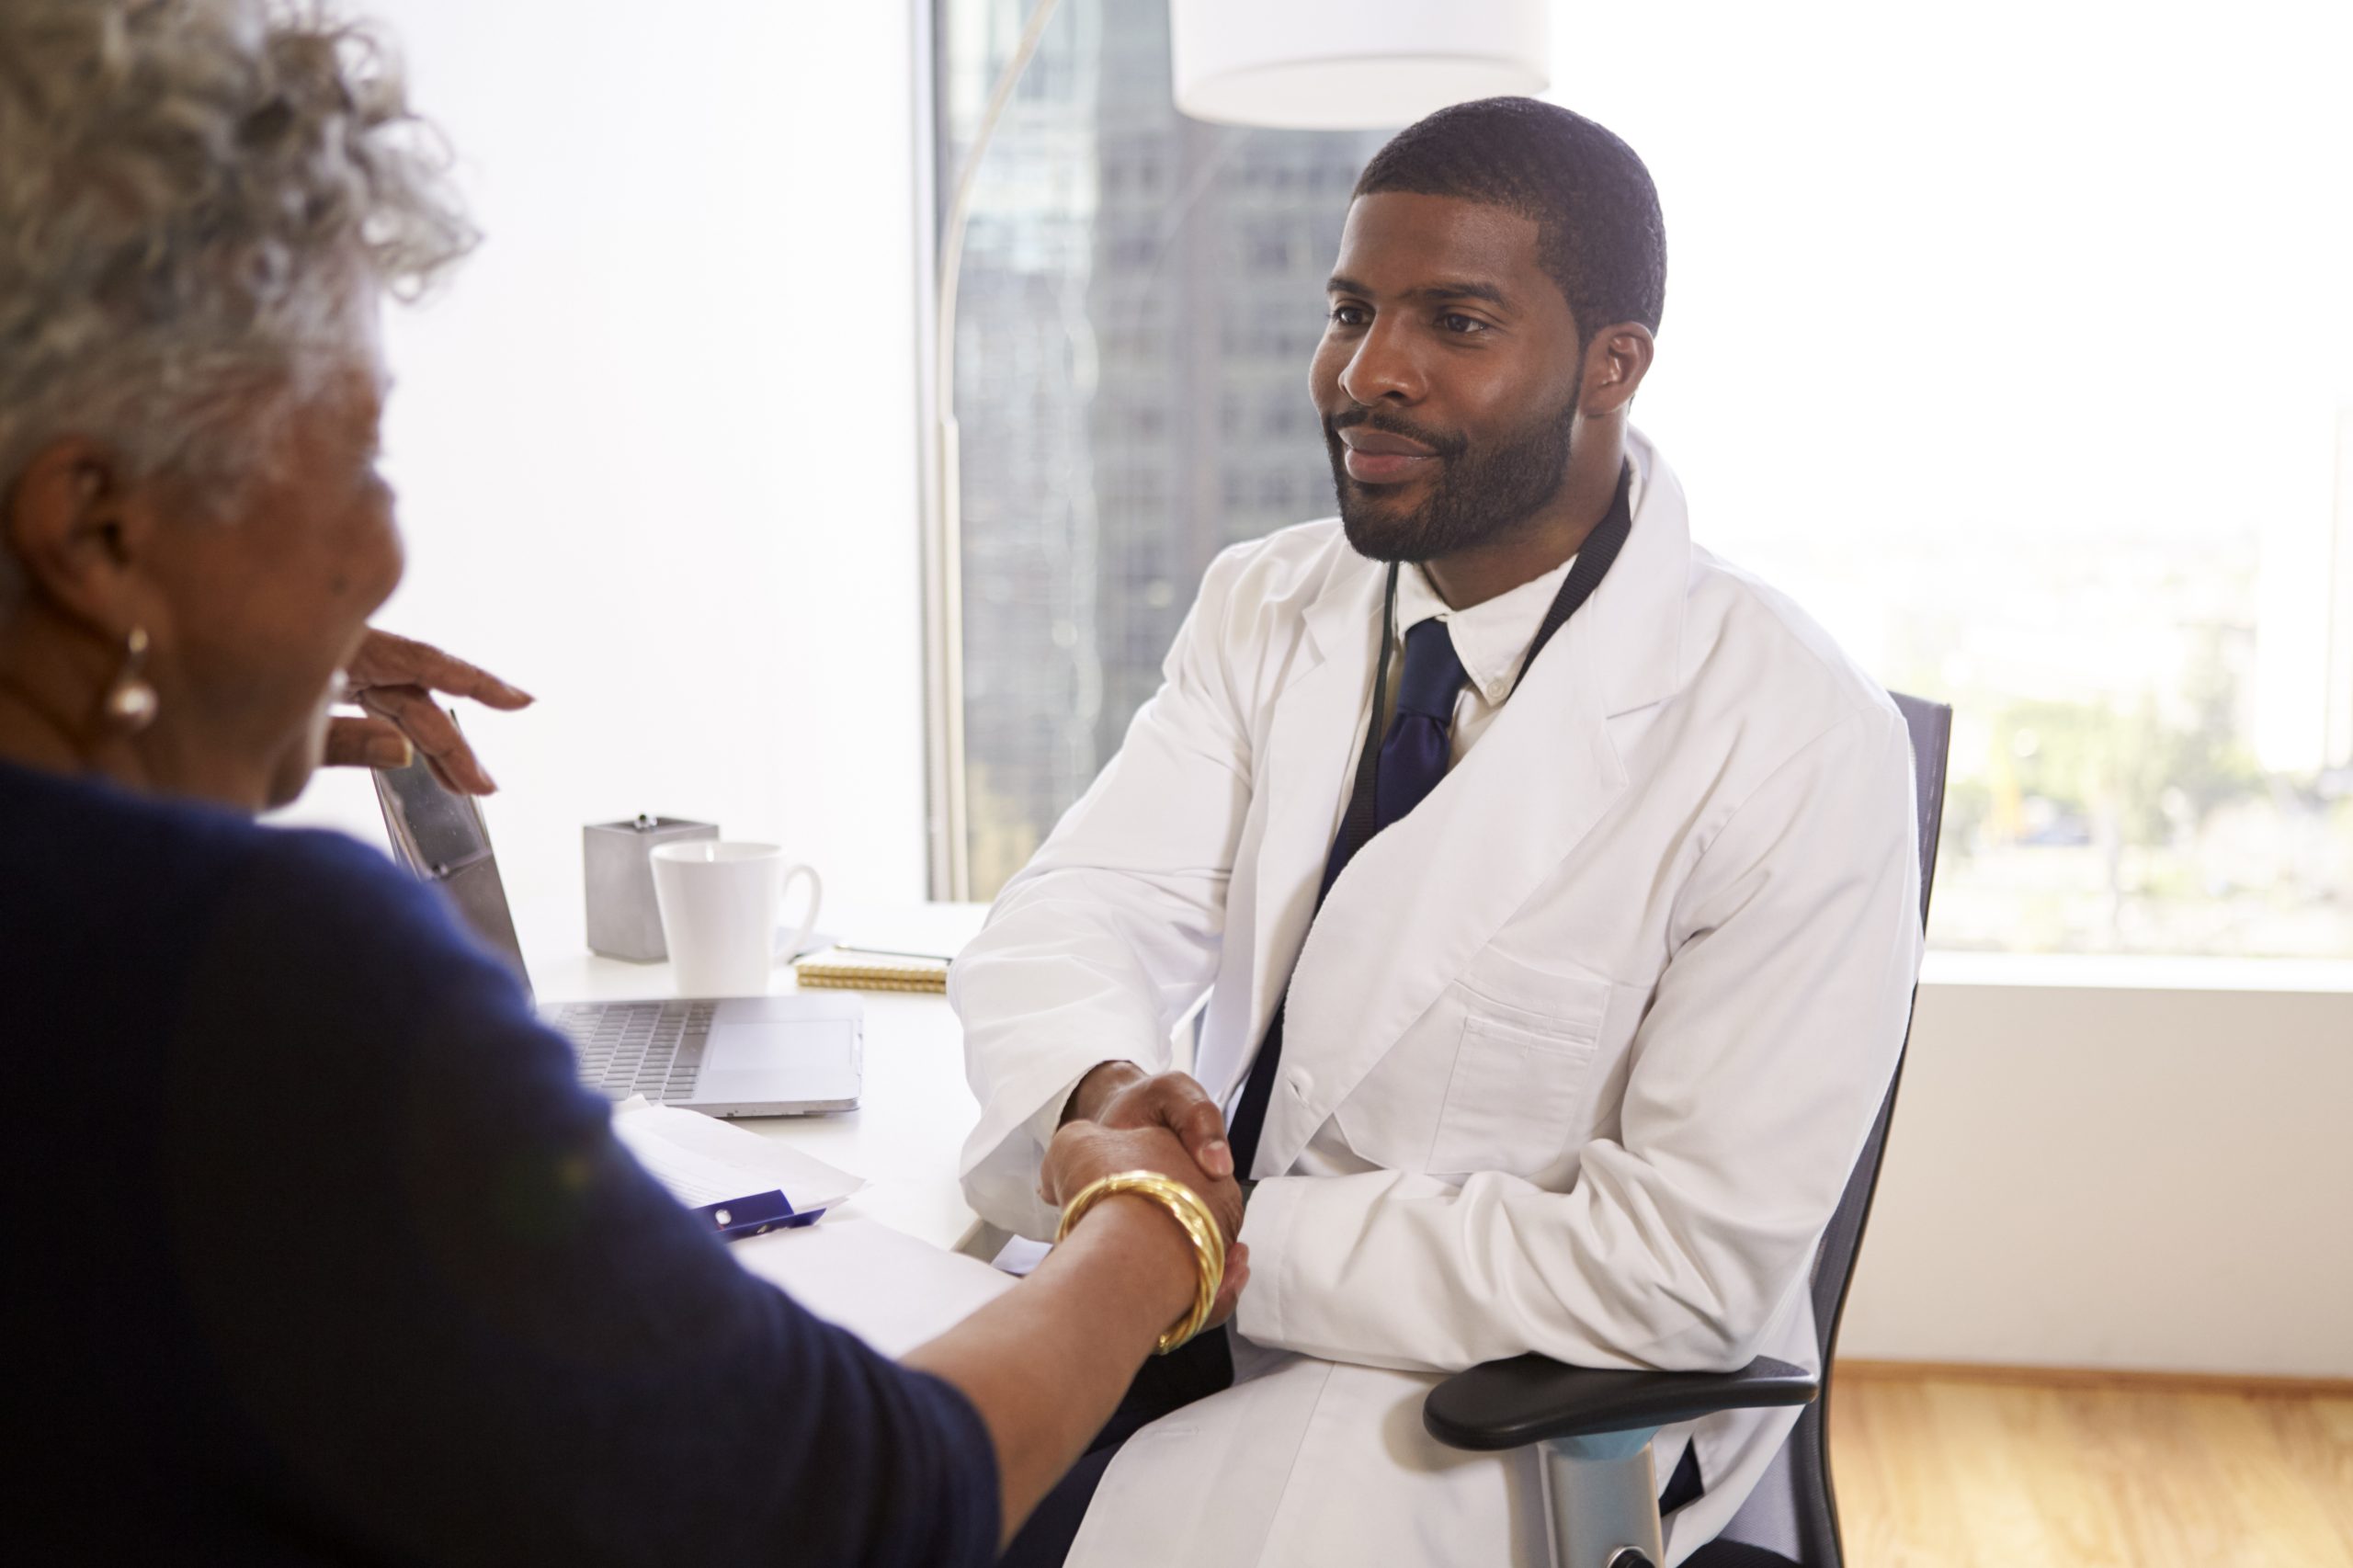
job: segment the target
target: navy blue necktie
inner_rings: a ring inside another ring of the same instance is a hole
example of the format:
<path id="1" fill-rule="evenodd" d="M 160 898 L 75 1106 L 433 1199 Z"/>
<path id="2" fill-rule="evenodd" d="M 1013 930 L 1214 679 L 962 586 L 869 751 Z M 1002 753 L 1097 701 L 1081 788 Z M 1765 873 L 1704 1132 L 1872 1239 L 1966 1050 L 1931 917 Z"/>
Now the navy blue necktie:
<path id="1" fill-rule="evenodd" d="M 1454 705 L 1468 676 L 1454 649 L 1447 624 L 1435 617 L 1415 624 L 1405 635 L 1404 665 L 1395 696 L 1395 712 L 1378 753 L 1371 831 L 1376 834 L 1405 817 L 1431 793 L 1449 769 Z M 1255 1061 L 1229 1132 L 1239 1175 L 1249 1178 L 1280 1059 L 1283 1013 L 1279 1009 Z M 1319 895 L 1327 894 L 1350 858 L 1370 836 L 1350 833 L 1345 824 L 1330 849 Z"/>
<path id="2" fill-rule="evenodd" d="M 1449 768 L 1454 706 L 1468 676 L 1453 647 L 1446 621 L 1435 617 L 1416 624 L 1405 634 L 1404 665 L 1396 694 L 1396 711 L 1380 752 L 1377 775 L 1375 832 L 1382 831 L 1408 814 L 1433 790 Z M 1332 877 L 1346 860 L 1336 843 Z"/>

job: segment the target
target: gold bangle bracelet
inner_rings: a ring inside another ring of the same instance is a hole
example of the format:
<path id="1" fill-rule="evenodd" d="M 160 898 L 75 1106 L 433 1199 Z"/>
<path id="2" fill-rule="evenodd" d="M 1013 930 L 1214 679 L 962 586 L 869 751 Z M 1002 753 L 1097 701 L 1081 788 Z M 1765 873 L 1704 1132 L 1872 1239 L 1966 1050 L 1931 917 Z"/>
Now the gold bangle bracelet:
<path id="1" fill-rule="evenodd" d="M 1105 1198 L 1127 1192 L 1147 1197 L 1164 1208 L 1183 1230 L 1194 1249 L 1197 1267 L 1196 1298 L 1190 1312 L 1159 1336 L 1154 1353 L 1165 1356 L 1194 1337 L 1206 1324 L 1222 1283 L 1226 1252 L 1225 1239 L 1207 1204 L 1192 1188 L 1156 1172 L 1139 1170 L 1113 1174 L 1092 1182 L 1074 1195 L 1063 1209 L 1056 1243 L 1066 1237 L 1084 1214 Z"/>

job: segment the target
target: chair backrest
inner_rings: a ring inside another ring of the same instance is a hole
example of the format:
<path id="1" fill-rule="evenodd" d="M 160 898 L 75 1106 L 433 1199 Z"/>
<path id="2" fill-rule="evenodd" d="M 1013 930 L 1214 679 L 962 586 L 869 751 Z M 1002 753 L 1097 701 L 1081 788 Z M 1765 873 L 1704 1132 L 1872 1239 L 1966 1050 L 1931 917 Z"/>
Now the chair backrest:
<path id="1" fill-rule="evenodd" d="M 1725 1535 L 1783 1554 L 1807 1568 L 1844 1568 L 1824 1424 L 1836 1335 L 1873 1197 L 1902 1074 L 1903 1056 L 1900 1051 L 1896 1072 L 1817 1254 L 1813 1286 L 1823 1396 L 1804 1408 L 1787 1445 Z M 1915 757 L 1922 922 L 1927 920 L 1943 807 L 1951 719 L 1950 707 L 1892 693 L 1907 724 Z"/>

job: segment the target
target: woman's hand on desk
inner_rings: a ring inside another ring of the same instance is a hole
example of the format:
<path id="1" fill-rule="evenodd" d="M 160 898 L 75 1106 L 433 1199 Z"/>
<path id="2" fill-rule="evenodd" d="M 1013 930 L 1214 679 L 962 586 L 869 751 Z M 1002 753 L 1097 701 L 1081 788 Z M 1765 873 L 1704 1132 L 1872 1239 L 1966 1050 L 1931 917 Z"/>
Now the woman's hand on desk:
<path id="1" fill-rule="evenodd" d="M 435 699 L 435 693 L 468 698 L 494 709 L 512 711 L 529 705 L 535 699 L 499 677 L 431 646 L 371 628 L 346 673 L 346 695 L 370 717 L 337 717 L 329 725 L 324 760 L 329 766 L 405 767 L 411 746 L 424 755 L 438 779 L 453 791 L 480 795 L 494 792 L 496 784 Z"/>

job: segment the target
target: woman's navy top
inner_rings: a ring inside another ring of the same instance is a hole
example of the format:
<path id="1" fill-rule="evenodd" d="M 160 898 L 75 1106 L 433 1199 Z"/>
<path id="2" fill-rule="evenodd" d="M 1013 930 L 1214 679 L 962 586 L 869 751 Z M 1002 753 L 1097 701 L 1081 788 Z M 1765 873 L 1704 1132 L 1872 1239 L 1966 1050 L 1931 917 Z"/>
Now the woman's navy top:
<path id="1" fill-rule="evenodd" d="M 520 986 L 457 928 L 436 896 L 358 843 L 0 765 L 0 1048 L 12 1083 L 0 1122 L 6 1464 L 0 1466 L 0 1553 L 17 1562 L 985 1564 L 995 1557 L 999 1515 L 994 1449 L 972 1406 L 947 1383 L 896 1365 L 747 1274 L 612 1139 L 608 1103 L 578 1085 L 569 1047 L 537 1023 Z"/>

